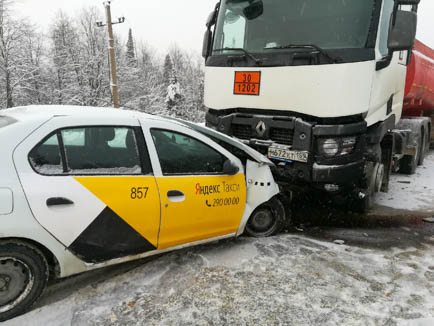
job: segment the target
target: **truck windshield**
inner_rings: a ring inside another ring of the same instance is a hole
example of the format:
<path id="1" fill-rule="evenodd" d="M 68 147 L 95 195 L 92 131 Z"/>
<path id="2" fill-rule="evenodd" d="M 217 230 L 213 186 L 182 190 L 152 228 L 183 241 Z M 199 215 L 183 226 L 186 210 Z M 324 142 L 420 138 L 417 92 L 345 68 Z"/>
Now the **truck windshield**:
<path id="1" fill-rule="evenodd" d="M 279 51 L 291 45 L 314 45 L 323 49 L 356 49 L 365 48 L 367 43 L 374 12 L 375 0 L 222 0 L 214 38 L 213 55 L 226 55 L 230 52 L 220 51 L 225 48 L 242 48 L 251 53 L 259 53 Z"/>

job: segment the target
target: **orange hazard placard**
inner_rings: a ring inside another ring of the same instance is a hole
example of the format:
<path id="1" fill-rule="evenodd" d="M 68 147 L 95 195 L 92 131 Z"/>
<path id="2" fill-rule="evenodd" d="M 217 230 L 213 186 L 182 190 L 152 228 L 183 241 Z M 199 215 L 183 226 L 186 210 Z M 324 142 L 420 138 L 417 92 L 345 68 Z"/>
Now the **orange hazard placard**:
<path id="1" fill-rule="evenodd" d="M 252 72 L 235 72 L 234 91 L 234 95 L 252 95 L 259 96 L 260 92 L 261 72 Z"/>

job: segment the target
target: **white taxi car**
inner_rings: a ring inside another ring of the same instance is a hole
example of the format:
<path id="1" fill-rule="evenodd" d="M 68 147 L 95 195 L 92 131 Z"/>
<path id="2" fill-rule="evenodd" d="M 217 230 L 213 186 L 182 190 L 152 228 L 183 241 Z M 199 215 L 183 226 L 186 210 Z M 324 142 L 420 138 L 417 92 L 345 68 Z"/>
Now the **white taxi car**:
<path id="1" fill-rule="evenodd" d="M 43 106 L 18 108 L 0 111 L 0 271 L 0 320 L 6 320 L 23 312 L 31 306 L 40 295 L 49 279 L 60 278 L 102 267 L 193 245 L 241 235 L 245 232 L 253 236 L 267 236 L 278 232 L 286 222 L 285 210 L 280 198 L 278 185 L 274 181 L 270 168 L 272 164 L 268 159 L 243 144 L 209 129 L 192 124 L 130 111 L 96 108 Z"/>

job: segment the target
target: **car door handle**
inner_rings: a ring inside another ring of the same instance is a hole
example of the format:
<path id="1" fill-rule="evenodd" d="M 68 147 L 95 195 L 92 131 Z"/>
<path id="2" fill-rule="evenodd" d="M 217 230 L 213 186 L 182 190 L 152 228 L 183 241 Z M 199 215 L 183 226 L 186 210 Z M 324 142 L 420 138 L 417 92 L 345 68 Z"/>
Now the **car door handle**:
<path id="1" fill-rule="evenodd" d="M 174 202 L 182 202 L 185 200 L 185 196 L 184 193 L 178 190 L 170 190 L 169 192 L 168 190 L 167 196 L 169 200 L 169 201 Z"/>
<path id="2" fill-rule="evenodd" d="M 66 198 L 60 197 L 55 197 L 47 199 L 46 204 L 49 207 L 54 206 L 69 205 L 73 205 L 74 203 L 74 202 Z"/>
<path id="3" fill-rule="evenodd" d="M 184 193 L 180 192 L 182 191 L 174 190 L 170 190 L 172 191 L 168 191 L 167 195 L 169 198 L 172 197 L 179 197 L 184 196 Z"/>

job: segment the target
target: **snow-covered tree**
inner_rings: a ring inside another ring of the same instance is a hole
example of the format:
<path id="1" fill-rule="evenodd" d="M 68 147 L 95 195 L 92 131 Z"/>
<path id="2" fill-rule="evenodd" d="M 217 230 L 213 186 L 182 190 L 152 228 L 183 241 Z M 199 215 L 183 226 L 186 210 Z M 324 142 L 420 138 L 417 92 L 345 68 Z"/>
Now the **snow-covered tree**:
<path id="1" fill-rule="evenodd" d="M 17 105 L 38 104 L 65 104 L 95 106 L 111 106 L 110 72 L 109 67 L 106 30 L 96 27 L 95 22 L 104 14 L 101 8 L 86 7 L 77 16 L 69 16 L 61 12 L 53 19 L 48 35 L 44 36 L 24 18 L 16 19 L 9 14 L 9 9 L 13 0 L 0 0 L 0 108 Z M 128 108 L 153 113 L 175 116 L 194 121 L 204 121 L 203 95 L 203 63 L 198 54 L 185 51 L 175 45 L 171 47 L 168 54 L 162 59 L 152 47 L 144 43 L 135 43 L 131 29 L 127 39 L 123 40 L 115 34 L 115 48 L 119 79 L 120 105 Z"/>
<path id="2" fill-rule="evenodd" d="M 167 54 L 165 58 L 163 70 L 163 74 L 164 82 L 166 86 L 169 86 L 171 82 L 171 79 L 177 76 L 174 76 L 174 73 L 172 60 L 170 54 Z"/>
<path id="3" fill-rule="evenodd" d="M 10 13 L 10 7 L 12 2 L 8 0 L 0 0 L 0 93 L 0 107 L 12 107 L 19 102 L 20 96 L 17 94 L 21 87 L 25 89 L 29 82 L 35 78 L 35 73 L 39 67 L 35 67 L 27 55 L 29 54 L 29 50 L 27 46 L 33 46 L 33 38 L 37 37 L 37 34 L 33 32 L 34 28 L 23 20 L 16 20 Z"/>
<path id="4" fill-rule="evenodd" d="M 137 62 L 136 60 L 135 47 L 132 33 L 132 29 L 130 28 L 129 30 L 128 39 L 126 47 L 126 52 L 127 64 L 131 66 L 136 66 Z"/>

